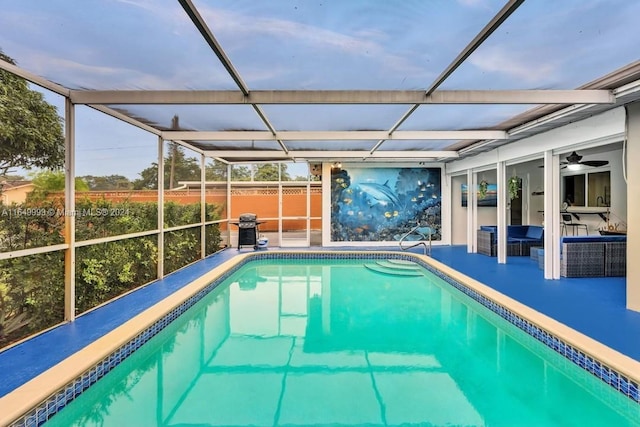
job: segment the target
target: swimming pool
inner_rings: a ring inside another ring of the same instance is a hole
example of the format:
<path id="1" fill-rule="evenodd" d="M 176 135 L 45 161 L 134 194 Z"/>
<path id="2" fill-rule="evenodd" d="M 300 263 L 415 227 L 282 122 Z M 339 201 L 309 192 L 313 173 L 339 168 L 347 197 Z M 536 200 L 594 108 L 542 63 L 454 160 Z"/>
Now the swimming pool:
<path id="1" fill-rule="evenodd" d="M 106 396 L 111 400 L 120 395 L 140 396 L 134 406 L 147 407 L 137 421 L 124 400 L 108 409 L 111 414 L 124 413 L 128 418 L 114 421 L 114 425 L 140 424 L 141 418 L 162 424 L 260 425 L 321 423 L 350 425 L 416 423 L 444 424 L 489 425 L 522 425 L 523 416 L 532 416 L 530 425 L 563 424 L 557 420 L 597 420 L 600 416 L 604 425 L 635 425 L 630 419 L 639 413 L 637 401 L 623 395 L 558 353 L 561 344 L 565 353 L 571 348 L 559 340 L 554 351 L 522 330 L 521 319 L 512 312 L 503 312 L 509 320 L 494 315 L 475 300 L 481 297 L 458 283 L 435 276 L 414 275 L 413 266 L 399 265 L 394 277 L 363 268 L 363 264 L 388 267 L 388 258 L 423 259 L 395 254 L 378 254 L 372 259 L 362 259 L 363 254 L 325 256 L 318 254 L 295 255 L 293 262 L 283 253 L 244 266 L 240 261 L 221 277 L 232 285 L 221 284 L 209 293 L 206 285 L 183 303 L 192 307 L 126 360 L 121 353 L 110 356 L 106 363 L 116 368 L 51 419 L 52 425 L 72 425 L 74 407 L 90 407 L 96 421 L 107 406 L 92 398 Z M 89 383 L 108 369 L 104 366 L 84 375 L 79 381 Z M 145 335 L 128 345 L 128 352 L 139 346 Z M 183 397 L 205 389 L 194 402 Z M 152 347 L 168 350 L 160 357 Z M 215 413 L 218 419 L 202 419 Z M 456 288 L 472 294 L 470 299 Z M 551 415 L 540 411 L 551 407 Z M 177 317 L 171 309 L 169 319 Z M 619 411 L 604 411 L 613 406 Z"/>

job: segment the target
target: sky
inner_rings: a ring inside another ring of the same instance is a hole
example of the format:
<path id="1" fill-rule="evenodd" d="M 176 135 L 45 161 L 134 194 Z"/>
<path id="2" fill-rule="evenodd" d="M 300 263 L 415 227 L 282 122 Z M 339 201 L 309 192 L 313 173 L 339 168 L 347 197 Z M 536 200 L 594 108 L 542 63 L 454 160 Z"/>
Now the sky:
<path id="1" fill-rule="evenodd" d="M 362 89 L 409 90 L 426 89 L 504 4 L 502 0 L 405 0 L 401 1 L 285 0 L 258 2 L 251 0 L 193 0 L 195 4 L 249 89 Z M 86 0 L 80 3 L 63 0 L 0 0 L 0 48 L 25 70 L 72 88 L 101 89 L 196 89 L 236 90 L 235 85 L 176 0 Z M 444 89 L 572 89 L 639 59 L 637 43 L 640 39 L 640 0 L 528 0 L 439 88 Z M 155 160 L 157 137 L 81 106 L 77 108 L 78 175 L 119 173 L 131 178 Z M 408 106 L 278 106 L 264 106 L 267 116 L 279 130 L 388 130 L 406 110 Z M 249 106 L 130 106 L 131 111 L 167 128 L 174 114 L 180 114 L 182 126 L 195 130 L 266 129 Z M 516 105 L 474 106 L 467 105 L 421 106 L 398 130 L 451 130 L 480 128 L 493 125 L 533 106 Z M 64 112 L 62 98 L 48 93 L 46 98 Z"/>

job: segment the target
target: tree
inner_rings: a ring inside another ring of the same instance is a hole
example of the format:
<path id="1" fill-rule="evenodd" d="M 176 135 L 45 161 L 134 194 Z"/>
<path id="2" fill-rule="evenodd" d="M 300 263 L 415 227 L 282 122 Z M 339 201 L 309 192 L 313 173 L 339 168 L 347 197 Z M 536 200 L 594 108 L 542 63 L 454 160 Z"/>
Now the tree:
<path id="1" fill-rule="evenodd" d="M 259 164 L 255 173 L 254 178 L 255 181 L 276 181 L 280 180 L 285 181 L 290 181 L 291 179 L 287 171 L 287 165 L 282 163 L 282 176 L 279 175 L 279 163 L 266 163 L 264 164 Z"/>
<path id="2" fill-rule="evenodd" d="M 56 108 L 45 101 L 42 94 L 29 88 L 28 83 L 23 79 L 0 68 L 0 176 L 6 175 L 13 168 L 41 168 L 54 169 L 62 167 L 64 163 L 64 139 L 62 119 L 58 114 Z M 0 59 L 15 65 L 13 60 L 0 51 Z"/>
<path id="3" fill-rule="evenodd" d="M 227 165 L 219 161 L 215 161 L 211 164 L 207 164 L 205 167 L 205 181 L 227 181 Z"/>
<path id="4" fill-rule="evenodd" d="M 132 188 L 133 186 L 132 182 L 125 176 L 114 174 L 115 175 L 101 176 L 96 176 L 88 175 L 79 177 L 86 183 L 91 191 L 121 190 L 127 190 Z"/>
<path id="5" fill-rule="evenodd" d="M 34 190 L 30 195 L 31 199 L 36 198 L 45 197 L 52 192 L 60 192 L 65 190 L 65 174 L 61 171 L 45 171 L 47 170 L 32 174 L 32 182 L 34 185 Z M 90 186 L 79 177 L 75 177 L 75 191 L 88 191 Z"/>
<path id="6" fill-rule="evenodd" d="M 251 181 L 251 170 L 248 166 L 238 165 L 233 165 L 231 169 L 231 181 Z"/>
<path id="7" fill-rule="evenodd" d="M 291 178 L 288 173 L 286 164 L 282 164 L 282 177 L 279 176 L 279 163 L 265 163 L 263 164 L 237 165 L 233 165 L 231 171 L 231 181 L 277 181 L 280 179 L 283 181 L 291 181 Z"/>
<path id="8" fill-rule="evenodd" d="M 154 190 L 158 188 L 158 164 L 154 162 L 151 166 L 146 168 L 139 173 L 140 176 L 141 177 L 133 181 L 133 186 L 134 190 Z"/>
<path id="9" fill-rule="evenodd" d="M 201 181 L 201 171 L 198 160 L 192 157 L 186 157 L 184 148 L 170 141 L 169 146 L 169 155 L 165 161 L 165 188 L 171 189 L 177 187 L 179 181 Z"/>
<path id="10" fill-rule="evenodd" d="M 200 181 L 201 177 L 201 172 L 199 162 L 194 158 L 186 156 L 183 148 L 174 143 L 171 143 L 169 154 L 164 160 L 164 189 L 171 189 L 177 187 L 179 181 Z M 152 163 L 152 165 L 140 172 L 141 178 L 134 180 L 133 185 L 134 189 L 138 190 L 145 189 L 157 189 L 158 185 L 158 167 L 157 163 Z"/>

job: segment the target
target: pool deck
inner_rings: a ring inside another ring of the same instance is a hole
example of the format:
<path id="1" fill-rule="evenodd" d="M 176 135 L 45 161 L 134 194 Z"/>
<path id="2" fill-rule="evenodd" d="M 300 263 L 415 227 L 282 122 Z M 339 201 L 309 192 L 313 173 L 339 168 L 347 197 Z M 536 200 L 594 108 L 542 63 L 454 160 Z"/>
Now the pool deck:
<path id="1" fill-rule="evenodd" d="M 496 258 L 478 254 L 468 254 L 465 246 L 433 247 L 432 257 L 437 260 L 546 315 L 640 362 L 640 313 L 625 309 L 625 292 L 626 278 L 565 278 L 558 280 L 546 280 L 535 262 L 528 257 L 509 257 L 506 264 L 498 264 Z M 231 248 L 210 256 L 99 308 L 77 318 L 74 322 L 63 324 L 0 353 L 0 398 L 112 330 L 213 268 L 241 253 L 254 252 L 249 249 L 238 250 Z M 365 251 L 379 250 L 392 251 L 397 248 L 365 248 L 359 247 L 324 248 L 292 249 L 292 250 Z"/>

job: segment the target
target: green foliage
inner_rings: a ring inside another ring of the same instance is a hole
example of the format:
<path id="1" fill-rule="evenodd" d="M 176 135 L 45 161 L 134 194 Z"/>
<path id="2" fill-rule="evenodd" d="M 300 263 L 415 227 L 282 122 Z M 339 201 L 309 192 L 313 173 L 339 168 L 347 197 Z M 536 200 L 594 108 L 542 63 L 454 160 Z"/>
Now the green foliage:
<path id="1" fill-rule="evenodd" d="M 233 165 L 231 169 L 231 181 L 251 181 L 251 170 L 248 166 L 238 165 Z"/>
<path id="2" fill-rule="evenodd" d="M 254 181 L 277 181 L 280 179 L 278 165 L 277 163 L 267 163 L 263 164 L 259 164 L 257 167 L 256 172 L 254 176 Z M 287 172 L 287 164 L 282 164 L 282 181 L 289 181 L 291 180 Z"/>
<path id="3" fill-rule="evenodd" d="M 90 191 L 126 190 L 129 190 L 133 188 L 133 184 L 127 177 L 116 174 L 105 176 L 95 176 L 89 175 L 78 177 L 81 179 L 87 184 Z"/>
<path id="4" fill-rule="evenodd" d="M 166 228 L 196 223 L 201 221 L 200 215 L 201 213 L 200 203 L 189 204 L 187 205 L 182 205 L 176 202 L 170 201 L 164 203 L 164 223 Z"/>
<path id="5" fill-rule="evenodd" d="M 178 187 L 178 182 L 183 181 L 200 181 L 201 177 L 201 171 L 199 161 L 195 158 L 186 156 L 183 148 L 174 143 L 169 143 L 169 154 L 164 158 L 164 189 L 170 189 Z M 134 180 L 133 184 L 133 188 L 137 190 L 146 189 L 158 189 L 158 167 L 157 163 L 152 163 L 152 165 L 140 172 L 141 178 Z"/>
<path id="6" fill-rule="evenodd" d="M 285 181 L 293 181 L 287 171 L 287 164 L 269 163 L 264 163 L 262 164 L 240 165 L 233 165 L 231 172 L 231 181 L 257 181 L 261 182 L 270 181 L 276 181 L 280 180 Z M 279 165 L 281 168 L 281 177 L 279 173 Z"/>
<path id="7" fill-rule="evenodd" d="M 56 108 L 45 101 L 42 94 L 29 88 L 28 83 L 24 79 L 0 68 L 0 176 L 7 174 L 11 168 L 61 168 L 64 161 L 64 138 L 62 120 L 59 116 Z M 15 64 L 12 59 L 0 52 L 0 59 Z"/>
<path id="8" fill-rule="evenodd" d="M 0 260 L 0 347 L 61 322 L 64 316 L 64 251 L 54 252 Z M 157 278 L 157 263 L 158 251 L 157 236 L 153 235 L 79 247 L 76 251 L 76 313 L 81 313 Z M 59 199 L 44 199 L 6 206 L 0 203 L 0 251 L 5 252 L 64 243 L 64 210 Z M 157 204 L 81 199 L 76 202 L 76 237 L 78 241 L 157 229 Z M 165 233 L 165 251 L 164 272 L 169 273 L 200 258 L 201 249 L 200 226 L 187 229 Z M 164 212 L 166 225 L 200 222 L 200 204 L 180 205 L 169 201 Z M 205 254 L 211 254 L 218 250 L 221 241 L 218 224 L 205 226 L 206 245 Z M 208 204 L 204 207 L 207 221 L 219 219 L 222 207 Z"/>
<path id="9" fill-rule="evenodd" d="M 26 336 L 61 322 L 64 317 L 64 257 L 62 251 L 9 259 L 0 261 L 0 321 L 0 347 Z"/>
<path id="10" fill-rule="evenodd" d="M 139 173 L 140 176 L 141 177 L 133 181 L 133 190 L 146 190 L 153 189 L 157 190 L 158 186 L 158 163 L 153 163 L 150 167 L 146 168 Z M 165 183 L 167 180 L 165 177 Z"/>
<path id="11" fill-rule="evenodd" d="M 157 242 L 156 236 L 148 236 L 121 241 L 81 247 L 76 250 L 76 310 L 81 313 L 156 278 Z"/>
<path id="12" fill-rule="evenodd" d="M 488 188 L 488 182 L 485 180 L 481 180 L 478 186 L 478 199 L 484 199 L 486 196 Z"/>
<path id="13" fill-rule="evenodd" d="M 513 176 L 509 178 L 508 182 L 508 186 L 509 196 L 511 200 L 518 198 L 518 193 L 520 189 L 520 180 L 517 176 Z"/>
<path id="14" fill-rule="evenodd" d="M 31 200 L 21 204 L 5 205 L 0 202 L 0 251 L 5 252 L 64 243 L 64 219 L 56 214 L 63 212 L 64 207 L 59 200 L 45 200 L 35 203 Z"/>
<path id="15" fill-rule="evenodd" d="M 164 273 L 167 274 L 188 264 L 195 261 L 200 258 L 201 251 L 200 236 L 200 228 L 191 228 L 165 233 Z"/>
<path id="16" fill-rule="evenodd" d="M 227 182 L 227 165 L 214 159 L 214 163 L 206 164 L 205 169 L 205 180 L 208 181 Z"/>
<path id="17" fill-rule="evenodd" d="M 87 198 L 76 200 L 76 240 L 80 241 L 152 230 L 157 228 L 157 203 L 152 202 L 142 203 L 125 201 L 121 202 L 114 202 L 104 199 L 94 201 Z"/>
<path id="18" fill-rule="evenodd" d="M 46 170 L 34 173 L 32 173 L 31 180 L 34 186 L 34 190 L 30 193 L 29 197 L 41 199 L 53 192 L 61 192 L 65 190 L 65 176 L 63 171 L 57 171 Z M 90 186 L 79 177 L 75 177 L 75 191 L 88 191 Z"/>
<path id="19" fill-rule="evenodd" d="M 164 175 L 164 189 L 177 188 L 180 181 L 200 181 L 200 168 L 198 162 L 195 158 L 186 157 L 183 148 L 174 144 L 175 148 L 170 148 L 169 155 L 165 158 Z M 287 170 L 287 164 L 269 163 L 262 164 L 242 165 L 233 165 L 231 169 L 231 181 L 277 181 L 293 181 Z M 152 165 L 140 172 L 140 178 L 133 181 L 132 185 L 135 190 L 150 189 L 157 189 L 158 175 L 158 168 L 157 163 L 152 163 Z M 205 180 L 223 182 L 227 180 L 227 166 L 219 161 L 205 166 Z M 306 181 L 306 177 L 296 178 Z M 281 177 L 279 173 L 279 167 L 281 167 Z"/>

